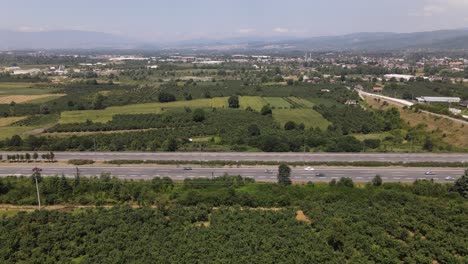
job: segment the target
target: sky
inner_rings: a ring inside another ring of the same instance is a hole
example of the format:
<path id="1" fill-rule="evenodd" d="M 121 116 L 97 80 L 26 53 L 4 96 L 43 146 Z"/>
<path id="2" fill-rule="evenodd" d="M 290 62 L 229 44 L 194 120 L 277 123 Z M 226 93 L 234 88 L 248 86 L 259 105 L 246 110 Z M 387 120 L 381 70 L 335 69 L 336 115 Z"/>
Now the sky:
<path id="1" fill-rule="evenodd" d="M 166 42 L 193 39 L 215 39 L 254 36 L 268 37 L 289 36 L 304 37 L 337 35 L 360 32 L 412 32 L 445 29 L 468 28 L 468 0 L 286 0 L 79 0 L 75 1 L 61 0 L 0 0 L 0 29 L 23 31 L 43 31 L 68 29 L 105 32 L 125 36 L 136 40 L 157 41 Z"/>

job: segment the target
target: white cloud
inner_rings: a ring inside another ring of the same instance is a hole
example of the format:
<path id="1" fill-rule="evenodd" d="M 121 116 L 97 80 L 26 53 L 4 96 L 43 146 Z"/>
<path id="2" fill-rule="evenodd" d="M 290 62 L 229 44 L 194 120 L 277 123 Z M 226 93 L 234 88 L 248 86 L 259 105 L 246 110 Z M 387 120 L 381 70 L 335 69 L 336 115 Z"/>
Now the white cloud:
<path id="1" fill-rule="evenodd" d="M 21 26 L 17 28 L 16 27 L 16 31 L 23 32 L 39 32 L 46 31 L 46 29 L 42 27 L 35 27 L 25 26 Z"/>
<path id="2" fill-rule="evenodd" d="M 446 8 L 442 6 L 434 5 L 426 5 L 428 6 L 424 6 L 423 10 L 422 15 L 426 17 L 430 17 L 434 15 L 440 14 L 446 11 Z"/>
<path id="3" fill-rule="evenodd" d="M 281 27 L 277 27 L 273 29 L 273 32 L 278 33 L 287 33 L 290 31 L 288 30 L 290 29 Z"/>
<path id="4" fill-rule="evenodd" d="M 256 32 L 256 29 L 252 28 L 241 28 L 243 29 L 239 29 L 238 32 L 239 33 L 244 34 L 248 34 Z"/>
<path id="5" fill-rule="evenodd" d="M 461 10 L 466 9 L 468 13 L 468 0 L 426 0 L 423 5 L 421 11 L 416 13 L 412 13 L 409 15 L 413 15 L 429 17 L 446 13 L 457 10 Z"/>
<path id="6" fill-rule="evenodd" d="M 23 32 L 42 32 L 46 31 L 63 30 L 67 30 L 86 31 L 93 31 L 81 26 L 60 27 L 38 26 L 21 26 L 16 28 L 16 31 Z"/>

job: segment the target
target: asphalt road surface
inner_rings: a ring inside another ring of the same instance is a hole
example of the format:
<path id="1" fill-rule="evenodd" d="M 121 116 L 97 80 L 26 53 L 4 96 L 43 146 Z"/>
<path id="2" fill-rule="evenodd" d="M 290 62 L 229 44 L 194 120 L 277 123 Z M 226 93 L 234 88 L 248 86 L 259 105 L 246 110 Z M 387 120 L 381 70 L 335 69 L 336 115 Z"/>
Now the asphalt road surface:
<path id="1" fill-rule="evenodd" d="M 297 167 L 292 169 L 291 179 L 295 182 L 303 182 L 314 181 L 327 182 L 344 177 L 350 177 L 356 182 L 369 182 L 377 173 L 381 176 L 384 182 L 412 182 L 418 179 L 433 179 L 438 182 L 449 182 L 463 175 L 464 170 L 460 168 L 410 168 L 402 167 L 380 168 L 356 167 L 316 167 L 309 171 L 302 167 Z M 200 178 L 204 177 L 209 178 L 222 176 L 226 173 L 230 175 L 240 175 L 244 177 L 251 177 L 260 182 L 276 182 L 277 167 L 238 167 L 230 168 L 226 167 L 220 168 L 191 167 L 188 171 L 185 167 L 167 166 L 83 166 L 78 168 L 80 176 L 98 176 L 102 173 L 108 173 L 119 178 L 134 179 L 150 179 L 154 177 L 169 177 L 175 180 L 182 180 L 186 178 Z M 43 175 L 64 175 L 68 177 L 73 177 L 76 173 L 76 167 L 72 166 L 48 165 L 41 166 Z M 9 166 L 0 166 L 0 176 L 16 175 L 17 176 L 23 175 L 27 176 L 31 175 L 33 166 L 31 165 L 24 165 L 20 166 L 13 165 Z M 425 175 L 429 171 L 433 171 L 433 175 Z M 449 180 L 446 177 L 454 177 Z M 319 176 L 316 174 L 324 174 Z"/>
<path id="2" fill-rule="evenodd" d="M 121 159 L 122 160 L 166 160 L 201 161 L 212 161 L 216 160 L 223 161 L 268 161 L 291 162 L 316 162 L 339 161 L 343 162 L 366 161 L 397 162 L 468 162 L 468 153 L 443 153 L 439 154 L 425 153 L 254 153 L 222 152 L 217 153 L 207 152 L 166 152 L 162 153 L 146 152 L 54 152 L 56 160 L 87 159 L 98 161 L 104 161 Z M 16 154 L 22 152 L 0 152 L 5 159 L 8 154 Z"/>

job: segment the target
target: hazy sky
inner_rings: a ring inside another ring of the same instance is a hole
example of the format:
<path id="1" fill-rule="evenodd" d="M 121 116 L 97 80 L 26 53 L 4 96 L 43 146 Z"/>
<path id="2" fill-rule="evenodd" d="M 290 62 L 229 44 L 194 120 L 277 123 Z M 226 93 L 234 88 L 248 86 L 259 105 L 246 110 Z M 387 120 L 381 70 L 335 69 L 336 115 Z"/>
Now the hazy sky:
<path id="1" fill-rule="evenodd" d="M 249 36 L 253 35 L 264 36 L 288 35 L 303 36 L 335 35 L 357 32 L 373 32 L 378 31 L 407 32 L 468 27 L 468 0 L 256 0 L 74 0 L 0 0 L 0 28 L 27 31 L 66 29 L 74 29 L 115 33 L 141 40 L 164 41 L 199 38 L 215 38 Z"/>

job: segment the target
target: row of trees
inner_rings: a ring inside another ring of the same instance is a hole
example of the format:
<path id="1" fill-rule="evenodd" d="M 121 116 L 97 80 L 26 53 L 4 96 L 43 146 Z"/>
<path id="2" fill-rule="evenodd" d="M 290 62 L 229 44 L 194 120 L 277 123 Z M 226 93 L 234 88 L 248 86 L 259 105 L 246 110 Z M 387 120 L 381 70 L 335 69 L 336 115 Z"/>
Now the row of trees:
<path id="1" fill-rule="evenodd" d="M 320 193 L 322 189 L 309 189 L 315 185 L 311 182 L 301 186 L 292 185 L 291 176 L 291 168 L 284 164 L 279 166 L 277 176 L 278 184 L 256 184 L 253 179 L 226 175 L 221 177 L 186 179 L 182 182 L 175 182 L 169 178 L 156 177 L 146 181 L 121 180 L 116 178 L 112 178 L 110 174 L 103 173 L 100 177 L 81 177 L 78 169 L 74 178 L 68 178 L 61 176 L 43 177 L 39 175 L 34 175 L 30 178 L 22 177 L 7 177 L 0 179 L 0 202 L 21 205 L 37 203 L 36 197 L 35 178 L 38 180 L 42 203 L 46 205 L 69 203 L 85 205 L 92 204 L 99 205 L 106 204 L 129 203 L 143 205 L 156 205 L 169 200 L 173 203 L 188 205 L 209 204 L 215 206 L 229 205 L 258 206 L 278 206 L 299 205 L 300 201 L 308 197 L 310 198 Z M 468 169 L 453 185 L 441 184 L 426 180 L 418 180 L 411 185 L 403 185 L 392 183 L 384 183 L 380 176 L 376 175 L 372 181 L 367 184 L 365 188 L 379 188 L 383 190 L 395 188 L 403 192 L 423 196 L 442 197 L 459 197 L 468 198 Z M 338 180 L 333 179 L 329 184 L 329 188 L 354 188 L 355 184 L 351 178 L 342 178 Z M 248 186 L 249 192 L 242 192 Z M 295 196 L 303 198 L 295 201 Z"/>
<path id="2" fill-rule="evenodd" d="M 8 154 L 6 155 L 6 159 L 7 161 L 18 162 L 26 162 L 37 161 L 41 156 L 41 159 L 46 161 L 51 162 L 55 161 L 55 154 L 52 152 L 44 153 L 39 155 L 36 151 L 32 154 L 28 153 L 14 154 Z M 0 161 L 3 160 L 3 155 L 0 155 Z"/>

